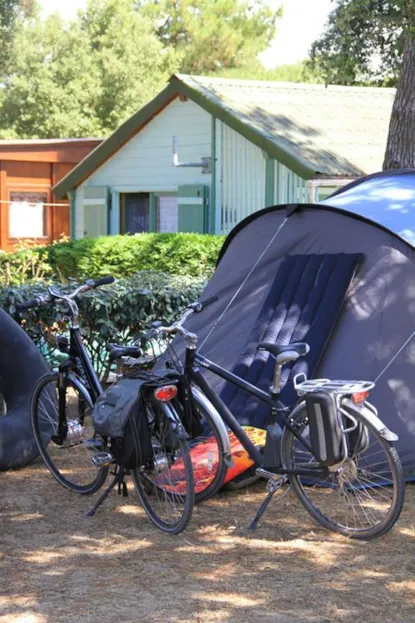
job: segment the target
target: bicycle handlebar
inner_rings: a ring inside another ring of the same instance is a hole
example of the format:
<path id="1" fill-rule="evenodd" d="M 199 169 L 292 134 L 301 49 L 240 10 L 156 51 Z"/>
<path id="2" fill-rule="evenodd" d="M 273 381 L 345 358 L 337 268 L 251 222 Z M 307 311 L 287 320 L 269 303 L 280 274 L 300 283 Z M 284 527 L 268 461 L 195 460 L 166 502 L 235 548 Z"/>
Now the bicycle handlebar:
<path id="1" fill-rule="evenodd" d="M 87 285 L 91 288 L 95 288 L 99 287 L 103 285 L 108 285 L 114 283 L 115 279 L 113 276 L 107 276 L 95 280 L 91 279 L 85 281 L 85 285 Z"/>
<path id="2" fill-rule="evenodd" d="M 16 304 L 16 309 L 20 311 L 43 306 L 52 301 L 53 300 L 57 300 L 70 301 L 76 298 L 78 294 L 86 292 L 91 289 L 94 289 L 100 286 L 113 283 L 116 279 L 112 276 L 107 276 L 96 280 L 90 279 L 87 280 L 70 294 L 66 295 L 58 291 L 54 291 L 52 288 L 48 288 L 49 292 L 47 295 L 42 295 L 31 300 Z"/>
<path id="3" fill-rule="evenodd" d="M 196 343 L 197 341 L 197 335 L 184 329 L 182 326 L 189 317 L 195 313 L 199 313 L 209 305 L 218 300 L 218 296 L 215 295 L 203 301 L 198 301 L 189 305 L 184 312 L 178 321 L 169 326 L 155 326 L 147 333 L 146 339 L 151 339 L 161 334 L 169 334 L 178 333 L 191 342 Z"/>
<path id="4" fill-rule="evenodd" d="M 26 310 L 31 308 L 36 307 L 42 304 L 42 301 L 40 297 L 39 298 L 35 298 L 24 302 L 16 304 L 16 309 L 20 311 L 21 310 Z"/>

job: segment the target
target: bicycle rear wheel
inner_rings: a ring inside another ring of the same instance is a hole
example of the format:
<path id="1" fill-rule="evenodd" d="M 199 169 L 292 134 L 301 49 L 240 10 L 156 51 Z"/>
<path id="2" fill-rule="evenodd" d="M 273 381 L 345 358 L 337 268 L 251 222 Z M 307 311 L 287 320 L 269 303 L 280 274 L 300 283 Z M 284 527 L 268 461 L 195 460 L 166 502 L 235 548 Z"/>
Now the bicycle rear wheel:
<path id="1" fill-rule="evenodd" d="M 149 518 L 157 527 L 166 532 L 177 534 L 186 528 L 191 518 L 194 504 L 194 481 L 192 465 L 187 442 L 176 434 L 176 422 L 180 422 L 179 416 L 170 404 L 149 401 L 146 405 L 154 455 L 152 460 L 145 465 L 131 471 L 132 478 L 140 501 Z"/>
<path id="2" fill-rule="evenodd" d="M 402 467 L 398 454 L 393 445 L 382 437 L 374 426 L 370 423 L 356 410 L 352 415 L 366 431 L 367 438 L 364 446 L 351 453 L 341 466 L 329 468 L 323 477 L 288 475 L 289 480 L 301 503 L 316 521 L 326 529 L 357 539 L 369 540 L 383 535 L 390 530 L 399 517 L 403 505 L 405 485 Z M 301 443 L 290 430 L 285 428 L 282 444 L 282 455 L 284 467 L 291 468 L 317 467 L 316 459 Z M 292 421 L 301 437 L 310 443 L 306 409 L 302 407 L 292 417 Z"/>
<path id="3" fill-rule="evenodd" d="M 108 467 L 96 468 L 90 460 L 95 450 L 99 449 L 100 440 L 95 437 L 92 416 L 92 404 L 90 396 L 84 386 L 74 378 L 64 377 L 64 398 L 63 413 L 65 433 L 62 442 L 58 439 L 59 405 L 58 374 L 49 374 L 41 378 L 34 391 L 31 408 L 32 427 L 39 452 L 52 475 L 63 487 L 84 495 L 92 494 L 100 488 L 106 479 Z"/>

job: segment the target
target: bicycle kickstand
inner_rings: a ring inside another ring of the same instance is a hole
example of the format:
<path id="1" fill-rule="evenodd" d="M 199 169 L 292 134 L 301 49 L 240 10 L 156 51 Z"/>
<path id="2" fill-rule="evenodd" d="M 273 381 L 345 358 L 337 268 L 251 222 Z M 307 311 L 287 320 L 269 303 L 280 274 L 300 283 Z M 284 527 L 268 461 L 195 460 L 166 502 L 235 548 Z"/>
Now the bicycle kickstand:
<path id="1" fill-rule="evenodd" d="M 110 484 L 99 498 L 94 506 L 87 511 L 86 516 L 91 517 L 95 515 L 96 512 L 99 507 L 106 499 L 110 493 L 115 487 L 118 483 L 118 490 L 120 494 L 122 490 L 123 497 L 127 497 L 128 495 L 127 486 L 124 480 L 125 474 L 125 469 L 122 467 L 116 467 L 116 471 L 113 473 L 114 477 Z"/>
<path id="2" fill-rule="evenodd" d="M 265 512 L 273 496 L 287 481 L 287 476 L 281 476 L 277 478 L 270 478 L 267 484 L 268 493 L 266 497 L 260 506 L 252 522 L 249 527 L 249 530 L 254 531 L 256 528 L 259 521 Z"/>

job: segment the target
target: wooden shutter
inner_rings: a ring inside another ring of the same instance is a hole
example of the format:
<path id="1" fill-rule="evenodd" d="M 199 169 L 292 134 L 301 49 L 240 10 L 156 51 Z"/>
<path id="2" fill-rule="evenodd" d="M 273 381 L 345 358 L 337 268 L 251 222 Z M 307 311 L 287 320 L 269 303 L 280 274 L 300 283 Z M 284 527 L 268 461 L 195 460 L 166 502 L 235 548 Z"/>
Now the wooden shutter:
<path id="1" fill-rule="evenodd" d="M 179 232 L 207 233 L 208 229 L 208 194 L 209 188 L 204 185 L 184 185 L 178 187 L 178 228 Z"/>
<path id="2" fill-rule="evenodd" d="M 84 236 L 89 237 L 98 237 L 108 234 L 109 211 L 108 208 L 108 187 L 88 187 L 84 189 Z"/>

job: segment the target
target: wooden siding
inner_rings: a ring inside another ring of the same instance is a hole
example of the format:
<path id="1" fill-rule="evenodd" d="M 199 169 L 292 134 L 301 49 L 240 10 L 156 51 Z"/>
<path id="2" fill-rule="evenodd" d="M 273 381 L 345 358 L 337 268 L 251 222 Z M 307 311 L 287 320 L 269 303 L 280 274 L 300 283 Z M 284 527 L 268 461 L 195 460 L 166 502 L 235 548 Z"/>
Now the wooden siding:
<path id="1" fill-rule="evenodd" d="M 177 136 L 179 145 L 179 157 L 181 162 L 200 162 L 202 157 L 211 157 L 211 116 L 193 102 L 175 99 L 119 151 L 85 181 L 84 186 L 108 186 L 120 192 L 177 191 L 178 185 L 189 184 L 198 184 L 211 185 L 211 175 L 203 174 L 201 168 L 178 168 L 173 166 L 172 153 L 173 135 Z"/>
<path id="2" fill-rule="evenodd" d="M 58 139 L 56 140 L 44 140 L 0 141 L 0 154 L 1 160 L 7 160 L 29 162 L 66 163 L 70 163 L 72 168 L 83 159 L 102 142 L 102 139 Z"/>
<path id="3" fill-rule="evenodd" d="M 220 146 L 221 152 L 220 156 L 221 166 L 221 216 L 220 229 L 221 233 L 227 233 L 239 222 L 248 215 L 265 207 L 266 158 L 262 150 L 223 123 L 220 123 Z M 220 206 L 216 206 L 217 211 Z"/>
<path id="4" fill-rule="evenodd" d="M 43 214 L 44 222 L 44 236 L 36 238 L 22 238 L 30 244 L 35 241 L 40 244 L 46 244 L 70 233 L 69 202 L 65 199 L 57 201 L 52 189 L 70 170 L 98 144 L 100 140 L 71 140 L 21 141 L 0 141 L 0 200 L 0 249 L 11 250 L 21 243 L 17 236 L 26 234 L 24 226 L 17 233 L 14 226 L 16 218 L 11 216 L 10 200 L 18 194 L 22 197 L 27 197 L 31 194 L 41 194 L 49 205 L 45 206 Z M 18 222 L 23 223 L 21 217 Z"/>
<path id="5" fill-rule="evenodd" d="M 189 100 L 183 101 L 176 99 L 165 108 L 146 126 L 111 158 L 96 171 L 77 189 L 76 214 L 76 237 L 82 236 L 82 229 L 83 213 L 88 207 L 83 205 L 82 197 L 82 189 L 98 186 L 108 186 L 113 200 L 110 221 L 111 234 L 119 233 L 119 193 L 138 192 L 177 192 L 180 185 L 192 184 L 211 185 L 212 174 L 203 174 L 201 168 L 174 167 L 172 149 L 174 134 L 178 139 L 178 153 L 181 162 L 201 162 L 201 157 L 211 157 L 211 116 L 198 106 Z"/>
<path id="6" fill-rule="evenodd" d="M 307 202 L 307 189 L 306 180 L 300 177 L 281 163 L 275 160 L 274 163 L 274 204 L 276 205 L 290 203 L 302 203 Z"/>

